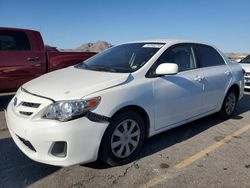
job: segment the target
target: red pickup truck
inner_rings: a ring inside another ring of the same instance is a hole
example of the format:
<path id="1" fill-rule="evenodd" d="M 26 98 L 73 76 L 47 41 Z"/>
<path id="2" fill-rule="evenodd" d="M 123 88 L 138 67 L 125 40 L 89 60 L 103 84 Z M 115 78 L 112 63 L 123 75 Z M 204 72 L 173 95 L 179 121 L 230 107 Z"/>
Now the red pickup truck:
<path id="1" fill-rule="evenodd" d="M 16 90 L 20 86 L 24 83 L 32 79 L 48 72 L 52 71 L 72 65 L 79 63 L 83 61 L 96 54 L 97 53 L 85 52 L 61 52 L 53 48 L 44 46 L 43 40 L 40 33 L 36 31 L 24 29 L 10 28 L 4 28 L 0 27 L 0 92 L 8 92 Z"/>

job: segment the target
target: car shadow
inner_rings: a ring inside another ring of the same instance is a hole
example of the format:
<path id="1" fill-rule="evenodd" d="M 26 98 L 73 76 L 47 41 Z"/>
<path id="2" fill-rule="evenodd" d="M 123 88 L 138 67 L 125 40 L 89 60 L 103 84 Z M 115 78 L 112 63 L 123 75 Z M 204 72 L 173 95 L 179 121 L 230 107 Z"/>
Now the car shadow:
<path id="1" fill-rule="evenodd" d="M 211 115 L 192 122 L 184 125 L 164 132 L 154 136 L 146 140 L 141 151 L 139 156 L 133 160 L 135 161 L 148 156 L 153 155 L 153 154 L 179 143 L 189 139 L 205 131 L 206 130 L 223 122 L 224 120 L 219 119 L 216 114 Z M 236 111 L 233 117 L 231 118 L 234 119 L 239 120 L 244 118 L 240 115 L 250 110 L 250 93 L 246 93 L 243 98 L 243 99 L 239 101 Z M 103 169 L 110 168 L 110 166 L 106 165 L 106 164 L 99 161 L 91 163 L 81 166 L 98 169 Z"/>
<path id="2" fill-rule="evenodd" d="M 31 184 L 53 173 L 59 169 L 59 167 L 50 166 L 35 162 L 31 160 L 22 153 L 17 147 L 11 138 L 0 139 L 0 187 L 8 187 L 12 188 L 17 187 L 26 187 Z"/>
<path id="3" fill-rule="evenodd" d="M 26 187 L 39 180 L 53 173 L 59 169 L 59 167 L 57 167 L 46 165 L 33 161 L 27 157 L 18 149 L 13 140 L 9 136 L 9 138 L 0 139 L 0 187 L 8 187 L 12 188 L 17 187 Z M 12 99 L 14 95 L 7 95 L 3 96 L 0 96 L 0 113 L 5 109 L 6 109 L 9 102 Z M 0 129 L 0 131 L 8 132 L 6 127 L 6 129 Z M 5 123 L 1 121 L 5 121 L 2 116 L 0 119 L 1 120 L 0 123 Z M 7 125 L 3 125 L 2 127 Z"/>
<path id="4" fill-rule="evenodd" d="M 7 95 L 3 96 L 0 96 L 0 111 L 4 111 L 4 109 L 6 109 L 8 104 L 10 101 L 14 96 L 15 95 Z"/>

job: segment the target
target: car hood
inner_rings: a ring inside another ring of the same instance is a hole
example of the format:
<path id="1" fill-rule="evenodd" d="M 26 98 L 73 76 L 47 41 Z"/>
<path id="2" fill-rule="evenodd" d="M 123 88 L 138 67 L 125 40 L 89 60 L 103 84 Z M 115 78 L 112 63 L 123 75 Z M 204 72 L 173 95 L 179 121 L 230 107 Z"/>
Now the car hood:
<path id="1" fill-rule="evenodd" d="M 240 64 L 245 71 L 249 73 L 250 71 L 250 64 L 248 63 L 240 63 Z"/>
<path id="2" fill-rule="evenodd" d="M 126 82 L 129 77 L 130 73 L 115 73 L 95 71 L 80 69 L 74 67 L 70 67 L 63 69 L 59 70 L 46 74 L 28 82 L 21 87 L 31 93 L 41 96 L 45 97 L 50 98 L 56 101 L 61 100 L 68 100 L 79 99 L 87 95 L 93 94 L 93 93 L 123 84 Z"/>

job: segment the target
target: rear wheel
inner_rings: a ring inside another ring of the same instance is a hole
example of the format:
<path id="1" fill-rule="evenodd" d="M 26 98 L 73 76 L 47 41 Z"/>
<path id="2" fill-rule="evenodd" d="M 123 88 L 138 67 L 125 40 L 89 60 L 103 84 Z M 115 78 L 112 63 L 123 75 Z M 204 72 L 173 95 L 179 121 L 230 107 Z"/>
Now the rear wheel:
<path id="1" fill-rule="evenodd" d="M 139 152 L 141 148 L 144 141 L 145 135 L 145 127 L 144 122 L 141 116 L 137 112 L 131 111 L 123 111 L 112 118 L 111 122 L 104 135 L 101 146 L 101 151 L 100 155 L 101 159 L 110 165 L 113 166 L 125 164 L 131 161 Z"/>
<path id="2" fill-rule="evenodd" d="M 233 114 L 236 108 L 237 103 L 238 99 L 237 93 L 234 89 L 230 89 L 225 98 L 221 109 L 219 113 L 219 116 L 224 119 L 226 119 L 230 118 Z"/>

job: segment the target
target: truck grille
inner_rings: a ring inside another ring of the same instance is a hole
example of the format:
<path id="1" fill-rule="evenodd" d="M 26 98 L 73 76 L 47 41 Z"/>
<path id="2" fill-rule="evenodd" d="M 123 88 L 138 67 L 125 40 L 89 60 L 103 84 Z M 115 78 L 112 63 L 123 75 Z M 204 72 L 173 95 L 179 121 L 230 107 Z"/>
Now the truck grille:
<path id="1" fill-rule="evenodd" d="M 245 76 L 250 76 L 250 73 L 246 72 L 248 73 L 245 73 Z"/>

